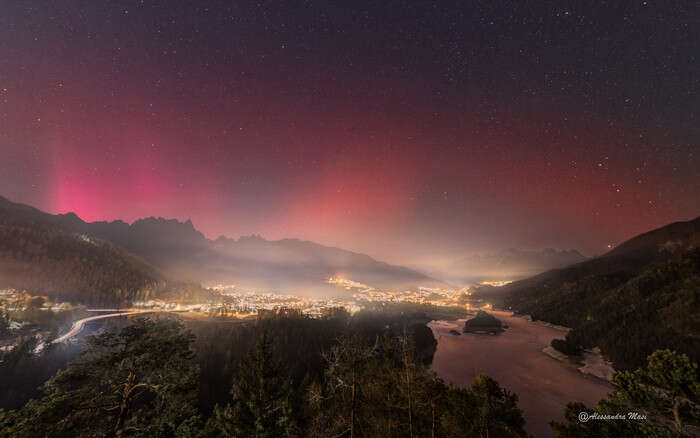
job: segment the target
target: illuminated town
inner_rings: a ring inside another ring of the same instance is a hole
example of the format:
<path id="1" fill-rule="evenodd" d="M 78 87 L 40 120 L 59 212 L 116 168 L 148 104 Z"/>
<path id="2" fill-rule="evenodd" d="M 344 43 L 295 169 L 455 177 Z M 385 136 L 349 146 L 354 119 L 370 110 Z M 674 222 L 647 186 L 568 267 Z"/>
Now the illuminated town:
<path id="1" fill-rule="evenodd" d="M 506 281 L 484 281 L 479 284 L 485 286 L 501 287 L 509 284 L 513 282 L 512 280 L 508 280 Z"/>
<path id="2" fill-rule="evenodd" d="M 134 301 L 128 310 L 168 311 L 182 313 L 243 318 L 257 315 L 261 311 L 270 311 L 282 309 L 295 309 L 315 318 L 333 309 L 343 308 L 350 313 L 355 313 L 370 303 L 398 303 L 402 302 L 440 306 L 454 306 L 470 308 L 489 306 L 485 303 L 476 303 L 471 298 L 472 288 L 435 288 L 423 287 L 413 290 L 382 290 L 353 280 L 336 277 L 330 277 L 326 283 L 353 293 L 344 297 L 317 298 L 269 292 L 246 290 L 233 285 L 216 285 L 210 288 L 219 293 L 222 299 L 201 303 L 187 303 L 154 299 L 146 301 Z M 0 308 L 5 314 L 23 311 L 32 306 L 40 310 L 57 312 L 80 308 L 65 302 L 58 303 L 32 296 L 24 291 L 3 288 L 0 292 Z M 501 286 L 511 282 L 483 282 L 491 286 Z M 109 309 L 85 309 L 91 311 Z"/>
<path id="3" fill-rule="evenodd" d="M 38 333 L 34 327 L 38 319 L 45 319 L 42 315 L 69 323 L 74 320 L 76 324 L 98 319 L 95 315 L 111 316 L 127 313 L 131 314 L 149 312 L 172 312 L 191 317 L 206 317 L 242 319 L 255 317 L 262 312 L 277 312 L 287 309 L 295 310 L 314 318 L 332 314 L 342 309 L 352 314 L 374 304 L 389 303 L 407 303 L 436 306 L 455 307 L 471 310 L 478 308 L 491 309 L 491 304 L 472 299 L 472 288 L 435 288 L 423 287 L 413 290 L 382 290 L 350 279 L 331 277 L 325 283 L 345 290 L 342 297 L 318 298 L 268 292 L 247 290 L 233 285 L 216 285 L 210 288 L 218 294 L 219 298 L 202 303 L 167 301 L 159 299 L 133 302 L 128 308 L 106 309 L 72 305 L 67 302 L 54 302 L 40 296 L 33 296 L 25 291 L 8 288 L 0 290 L 0 315 L 8 320 L 8 329 L 18 335 L 33 333 L 46 340 L 50 333 Z M 510 282 L 485 282 L 490 286 L 497 287 Z M 15 342 L 0 346 L 4 350 L 11 349 Z"/>

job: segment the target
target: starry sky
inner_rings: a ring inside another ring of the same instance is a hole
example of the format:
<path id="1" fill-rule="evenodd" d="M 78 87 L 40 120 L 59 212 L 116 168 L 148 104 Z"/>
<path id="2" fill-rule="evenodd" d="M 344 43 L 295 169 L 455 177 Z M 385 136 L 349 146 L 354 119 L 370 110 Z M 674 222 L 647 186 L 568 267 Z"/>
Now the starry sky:
<path id="1" fill-rule="evenodd" d="M 296 237 L 356 250 L 396 263 L 438 263 L 466 253 L 507 248 L 576 248 L 588 255 L 603 253 L 611 245 L 652 228 L 700 214 L 700 3 L 676 1 L 525 2 L 473 1 L 290 2 L 276 1 L 65 1 L 4 2 L 0 14 L 0 195 L 55 213 L 73 211 L 87 220 L 120 219 L 130 221 L 149 215 L 190 219 L 208 237 L 260 234 L 269 239 Z"/>

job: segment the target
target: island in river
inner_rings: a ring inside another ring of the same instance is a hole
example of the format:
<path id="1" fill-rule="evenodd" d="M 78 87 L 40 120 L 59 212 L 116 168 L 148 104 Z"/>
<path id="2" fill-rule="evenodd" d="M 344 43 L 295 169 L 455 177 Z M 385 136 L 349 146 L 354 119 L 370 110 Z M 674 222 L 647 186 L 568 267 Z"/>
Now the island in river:
<path id="1" fill-rule="evenodd" d="M 479 310 L 475 317 L 466 321 L 464 327 L 463 332 L 468 333 L 481 333 L 496 334 L 500 333 L 504 330 L 504 326 L 502 322 L 491 314 L 481 310 Z"/>
<path id="2" fill-rule="evenodd" d="M 493 311 L 494 315 L 508 326 L 507 330 L 497 335 L 465 333 L 460 336 L 452 336 L 449 331 L 461 329 L 465 323 L 464 319 L 453 321 L 432 321 L 429 325 L 438 343 L 431 368 L 446 381 L 462 386 L 470 385 L 476 375 L 486 374 L 496 379 L 502 386 L 518 395 L 520 407 L 527 422 L 526 430 L 535 437 L 554 436 L 549 424 L 553 420 L 562 421 L 566 404 L 571 401 L 580 401 L 591 407 L 614 388 L 609 382 L 580 372 L 577 365 L 572 362 L 558 360 L 544 353 L 544 349 L 550 346 L 552 339 L 563 338 L 566 333 L 565 329 L 538 324 L 523 318 L 514 316 L 509 312 Z"/>

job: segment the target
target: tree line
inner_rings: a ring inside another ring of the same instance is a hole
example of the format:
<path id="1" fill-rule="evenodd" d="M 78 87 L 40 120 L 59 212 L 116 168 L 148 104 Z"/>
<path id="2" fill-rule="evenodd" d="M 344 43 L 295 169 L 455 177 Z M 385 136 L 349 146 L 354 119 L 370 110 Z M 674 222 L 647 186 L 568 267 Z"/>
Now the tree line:
<path id="1" fill-rule="evenodd" d="M 395 315 L 383 320 L 379 315 L 366 314 L 356 318 L 339 312 L 318 320 L 290 311 L 265 313 L 252 323 L 225 322 L 186 326 L 178 318 L 137 318 L 123 328 L 86 338 L 86 349 L 42 385 L 40 394 L 16 410 L 0 411 L 0 437 L 124 437 L 129 436 L 192 437 L 525 437 L 524 420 L 516 396 L 487 376 L 478 376 L 469 388 L 459 388 L 444 382 L 427 367 L 432 344 L 427 337 L 421 337 L 417 315 Z M 700 390 L 697 365 L 686 356 L 666 349 L 652 354 L 644 368 L 616 374 L 617 389 L 593 409 L 576 403 L 568 406 L 564 423 L 552 423 L 559 437 L 642 436 L 689 436 L 697 431 Z M 599 421 L 580 422 L 576 416 L 582 411 L 602 413 L 636 412 L 647 418 L 623 422 Z M 213 406 L 203 403 L 202 391 L 213 400 Z"/>
<path id="2" fill-rule="evenodd" d="M 464 430 L 483 436 L 525 436 L 524 421 L 515 396 L 487 377 L 480 377 L 471 388 L 458 388 L 446 384 L 424 366 L 426 346 L 414 341 L 415 326 L 400 323 L 399 318 L 384 324 L 368 315 L 353 322 L 353 317 L 337 314 L 317 320 L 292 312 L 263 315 L 253 324 L 211 324 L 209 335 L 220 335 L 226 331 L 245 336 L 249 346 L 239 357 L 230 359 L 236 365 L 230 374 L 211 376 L 225 392 L 208 412 L 197 395 L 205 381 L 203 360 L 214 361 L 219 357 L 203 351 L 213 347 L 213 338 L 195 346 L 193 331 L 208 336 L 201 326 L 189 330 L 176 318 L 140 318 L 117 332 L 107 332 L 87 338 L 85 350 L 41 386 L 42 396 L 29 401 L 21 408 L 0 413 L 0 436 L 16 437 L 63 436 L 117 437 L 130 436 L 255 436 L 260 437 L 333 436 L 361 437 L 380 436 L 463 436 Z M 308 356 L 306 365 L 282 360 L 293 355 L 292 350 L 283 348 L 277 335 L 290 329 L 297 335 L 314 332 L 317 338 L 301 336 L 310 346 L 297 352 L 297 357 Z M 219 337 L 219 342 L 240 345 L 235 338 Z M 225 346 L 222 354 L 231 354 Z"/>
<path id="3" fill-rule="evenodd" d="M 48 295 L 60 300 L 99 304 L 110 304 L 137 299 L 146 299 L 155 295 L 158 288 L 164 285 L 163 279 L 156 269 L 111 243 L 87 236 L 68 232 L 56 226 L 37 222 L 24 223 L 7 216 L 0 215 L 0 281 L 5 286 L 27 291 L 33 295 Z"/>
<path id="4" fill-rule="evenodd" d="M 196 302 L 214 299 L 218 295 L 196 283 L 191 282 L 166 280 L 160 271 L 142 259 L 109 242 L 87 235 L 67 231 L 54 224 L 37 221 L 22 222 L 11 216 L 3 216 L 0 211 L 0 282 L 3 286 L 24 290 L 33 295 L 47 295 L 59 301 L 79 302 L 94 305 L 128 305 L 133 301 L 157 298 Z"/>
<path id="5" fill-rule="evenodd" d="M 564 341 L 553 342 L 553 346 L 566 354 L 573 355 L 580 354 L 582 350 L 597 347 L 612 361 L 617 370 L 632 370 L 644 366 L 647 357 L 656 350 L 668 348 L 685 353 L 694 361 L 700 361 L 700 248 L 696 248 L 667 259 L 650 264 L 641 269 L 631 268 L 618 260 L 617 264 L 603 260 L 599 263 L 607 270 L 603 273 L 596 271 L 580 273 L 576 267 L 552 272 L 520 282 L 502 295 L 489 298 L 498 306 L 531 315 L 533 319 L 546 321 L 572 328 Z"/>

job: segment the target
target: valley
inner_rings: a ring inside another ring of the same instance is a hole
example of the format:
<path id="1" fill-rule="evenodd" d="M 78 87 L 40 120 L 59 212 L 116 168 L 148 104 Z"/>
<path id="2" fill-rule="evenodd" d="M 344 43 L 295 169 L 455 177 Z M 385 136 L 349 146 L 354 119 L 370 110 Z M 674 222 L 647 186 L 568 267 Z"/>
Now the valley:
<path id="1" fill-rule="evenodd" d="M 208 240 L 189 222 L 149 218 L 129 225 L 121 222 L 86 223 L 74 215 L 52 215 L 0 198 L 0 281 L 1 343 L 0 366 L 8 374 L 0 386 L 12 391 L 0 407 L 15 408 L 37 394 L 35 386 L 74 359 L 98 336 L 106 340 L 146 321 L 178 320 L 199 337 L 193 347 L 205 372 L 200 383 L 207 396 L 198 400 L 204 415 L 211 415 L 215 404 L 226 400 L 227 394 L 217 387 L 219 380 L 232 378 L 231 349 L 252 349 L 252 341 L 239 338 L 247 329 L 260 336 L 274 326 L 279 350 L 287 349 L 281 342 L 304 342 L 290 337 L 290 332 L 314 339 L 308 327 L 327 326 L 333 330 L 297 358 L 317 370 L 314 377 L 304 375 L 302 368 L 295 368 L 291 383 L 301 392 L 306 378 L 321 382 L 327 354 L 341 342 L 358 354 L 376 355 L 378 368 L 389 351 L 403 355 L 399 366 L 379 378 L 392 380 L 401 368 L 415 369 L 408 356 L 420 362 L 423 404 L 430 397 L 430 379 L 434 379 L 445 397 L 478 397 L 493 378 L 504 410 L 520 406 L 508 424 L 538 437 L 556 436 L 550 422 L 565 423 L 568 403 L 582 403 L 578 409 L 593 407 L 618 388 L 609 381 L 615 372 L 640 366 L 651 352 L 669 344 L 691 358 L 699 357 L 696 338 L 698 257 L 700 219 L 671 225 L 632 239 L 600 257 L 583 260 L 573 251 L 502 252 L 493 268 L 516 267 L 506 271 L 486 270 L 477 283 L 460 286 L 409 269 L 377 261 L 368 256 L 292 239 L 271 242 L 259 237 Z M 519 280 L 522 269 L 544 269 L 548 262 L 556 268 Z M 16 389 L 13 376 L 28 372 L 23 389 Z M 467 330 L 464 321 L 480 314 L 481 321 Z M 672 318 L 682 303 L 691 310 Z M 233 337 L 221 345 L 219 331 Z M 379 369 L 366 369 L 368 383 Z M 245 366 L 237 350 L 235 364 Z M 560 266 L 562 260 L 574 260 L 572 265 Z M 440 427 L 453 428 L 452 418 Z M 475 259 L 480 263 L 490 263 L 488 257 Z M 481 327 L 488 322 L 499 322 L 498 326 Z M 619 341 L 633 335 L 638 341 Z M 455 400 L 444 409 L 465 402 Z M 532 255 L 532 264 L 523 260 Z"/>

